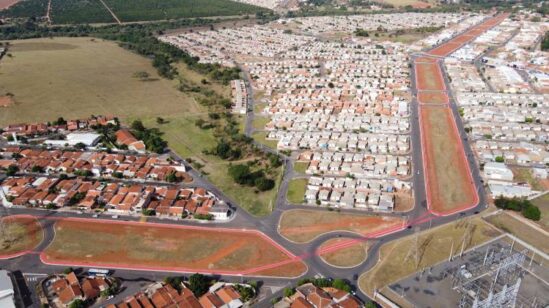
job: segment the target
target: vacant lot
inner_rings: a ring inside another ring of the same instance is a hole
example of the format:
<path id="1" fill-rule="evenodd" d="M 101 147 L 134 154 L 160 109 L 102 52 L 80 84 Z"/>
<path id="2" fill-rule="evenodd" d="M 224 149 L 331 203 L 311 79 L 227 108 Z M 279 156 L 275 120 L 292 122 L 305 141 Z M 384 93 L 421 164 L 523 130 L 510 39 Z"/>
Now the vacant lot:
<path id="1" fill-rule="evenodd" d="M 447 94 L 443 92 L 419 92 L 418 95 L 418 100 L 420 103 L 429 104 L 445 104 L 449 103 L 449 100 Z"/>
<path id="2" fill-rule="evenodd" d="M 348 231 L 357 233 L 363 235 L 367 235 L 400 225 L 403 223 L 401 219 L 393 217 L 384 217 L 334 212 L 310 210 L 290 210 L 283 213 L 279 225 L 279 233 L 283 236 L 292 241 L 300 243 L 305 243 L 310 241 L 322 234 L 333 231 Z"/>
<path id="3" fill-rule="evenodd" d="M 0 66 L 0 96 L 11 93 L 16 104 L 3 108 L 0 114 L 0 126 L 12 123 L 54 120 L 62 115 L 65 119 L 87 117 L 93 114 L 112 114 L 123 118 L 131 117 L 173 115 L 180 114 L 187 115 L 201 111 L 191 97 L 176 90 L 174 81 L 160 79 L 152 65 L 150 60 L 125 50 L 114 43 L 90 38 L 58 38 L 54 39 L 36 39 L 20 41 L 12 41 L 10 52 L 14 57 L 4 57 Z M 132 76 L 141 70 L 150 74 L 149 81 L 142 81 Z"/>
<path id="4" fill-rule="evenodd" d="M 0 0 L 0 10 L 6 9 L 7 8 L 13 5 L 19 1 L 20 0 Z"/>
<path id="5" fill-rule="evenodd" d="M 427 181 L 426 185 L 431 208 L 437 212 L 442 213 L 452 212 L 462 207 L 473 205 L 477 201 L 475 187 L 471 182 L 468 165 L 464 156 L 462 146 L 452 123 L 453 119 L 451 114 L 451 110 L 447 108 L 431 107 L 420 107 L 421 121 L 421 129 L 423 148 L 425 159 L 424 164 L 427 171 L 426 177 Z"/>
<path id="6" fill-rule="evenodd" d="M 498 235 L 500 233 L 480 218 L 474 218 L 469 220 L 462 220 L 423 232 L 421 232 L 418 238 L 418 263 L 416 263 L 415 254 L 410 253 L 411 249 L 415 243 L 415 236 L 409 236 L 389 243 L 382 246 L 380 252 L 380 261 L 369 271 L 363 274 L 359 280 L 359 285 L 362 290 L 372 296 L 374 287 L 379 289 L 388 284 L 396 281 L 421 269 L 435 264 L 449 257 L 452 246 L 454 255 L 461 249 L 462 242 L 465 250 L 482 243 Z"/>
<path id="7" fill-rule="evenodd" d="M 160 20 L 195 17 L 218 16 L 230 16 L 248 14 L 254 14 L 260 11 L 266 12 L 268 10 L 254 6 L 227 0 L 136 0 L 132 1 L 120 0 L 103 0 L 122 22 Z M 52 21 L 57 24 L 78 23 L 111 23 L 115 20 L 99 0 L 90 1 L 72 0 L 52 0 Z M 2 13 L 2 16 L 17 17 L 45 16 L 48 1 L 40 0 L 27 0 L 21 2 Z M 12 0 L 0 0 L 4 1 L 14 1 Z"/>
<path id="8" fill-rule="evenodd" d="M 330 265 L 337 267 L 354 267 L 360 264 L 366 259 L 368 246 L 366 242 L 360 242 L 347 238 L 338 238 L 329 240 L 322 244 L 319 249 L 321 258 Z M 338 248 L 338 245 L 342 245 L 344 248 Z"/>
<path id="9" fill-rule="evenodd" d="M 308 182 L 308 179 L 294 179 L 289 182 L 289 184 L 287 198 L 290 203 L 293 204 L 300 204 L 304 203 L 304 198 Z"/>
<path id="10" fill-rule="evenodd" d="M 549 253 L 549 237 L 532 227 L 513 217 L 509 213 L 503 212 L 503 213 L 487 217 L 487 221 L 500 229 L 512 234 L 525 241 L 546 253 Z"/>
<path id="11" fill-rule="evenodd" d="M 539 208 L 541 212 L 541 220 L 537 222 L 543 229 L 549 232 L 549 194 L 546 194 L 542 196 L 532 200 L 531 199 L 532 203 L 539 207 Z"/>
<path id="12" fill-rule="evenodd" d="M 156 225 L 141 223 L 107 222 L 91 222 L 78 219 L 59 220 L 55 226 L 56 237 L 44 253 L 46 260 L 54 263 L 85 264 L 101 266 L 124 266 L 147 267 L 160 269 L 165 268 L 188 271 L 214 271 L 236 273 L 280 262 L 291 261 L 292 257 L 273 245 L 270 241 L 254 232 L 235 231 L 200 228 L 175 227 L 166 225 Z M 298 275 L 304 270 L 304 266 L 296 266 L 294 272 L 283 274 L 289 276 Z"/>
<path id="13" fill-rule="evenodd" d="M 8 255 L 23 252 L 34 248 L 39 245 L 43 238 L 43 233 L 39 222 L 35 218 L 29 217 L 14 216 L 2 218 L 3 228 L 4 228 L 0 234 L 0 255 Z"/>
<path id="14" fill-rule="evenodd" d="M 415 64 L 416 70 L 416 79 L 417 83 L 416 86 L 419 90 L 445 90 L 444 79 L 443 81 L 442 73 L 437 63 L 418 63 L 417 60 Z"/>

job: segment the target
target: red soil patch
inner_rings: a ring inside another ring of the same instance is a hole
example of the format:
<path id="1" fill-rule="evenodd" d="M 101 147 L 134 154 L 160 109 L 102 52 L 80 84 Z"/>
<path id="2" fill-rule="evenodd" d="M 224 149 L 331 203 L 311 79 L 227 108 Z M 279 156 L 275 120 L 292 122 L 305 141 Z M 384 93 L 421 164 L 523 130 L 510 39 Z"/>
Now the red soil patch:
<path id="1" fill-rule="evenodd" d="M 37 219 L 31 216 L 17 215 L 19 216 L 10 216 L 1 218 L 7 233 L 9 231 L 9 235 L 0 238 L 0 258 L 9 258 L 28 253 L 42 242 L 44 236 L 41 225 Z"/>
<path id="2" fill-rule="evenodd" d="M 466 43 L 478 36 L 490 28 L 498 24 L 504 20 L 509 14 L 505 13 L 491 18 L 481 24 L 474 27 L 462 34 L 435 48 L 428 53 L 436 56 L 446 57 Z"/>
<path id="3" fill-rule="evenodd" d="M 449 103 L 449 99 L 446 93 L 444 92 L 419 92 L 418 95 L 418 99 L 420 103 L 429 104 L 447 104 Z"/>
<path id="4" fill-rule="evenodd" d="M 7 107 L 13 104 L 14 102 L 12 98 L 13 97 L 7 96 L 0 96 L 0 107 Z"/>
<path id="5" fill-rule="evenodd" d="M 347 231 L 352 232 L 366 236 L 374 236 L 379 233 L 389 229 L 402 226 L 404 220 L 394 217 L 365 216 L 347 214 L 333 213 L 315 212 L 303 210 L 296 210 L 290 213 L 291 217 L 286 213 L 281 219 L 279 233 L 286 238 L 294 242 L 303 243 L 311 241 L 319 235 L 334 231 Z M 298 219 L 304 215 L 308 215 L 306 218 Z"/>
<path id="6" fill-rule="evenodd" d="M 437 61 L 437 59 L 432 57 L 428 57 L 423 56 L 415 58 L 415 63 L 436 63 Z"/>
<path id="7" fill-rule="evenodd" d="M 292 277 L 297 276 L 305 270 L 305 266 L 295 257 L 261 233 L 253 231 L 163 225 L 157 224 L 108 221 L 102 222 L 79 219 L 60 219 L 55 226 L 56 235 L 53 242 L 42 254 L 42 260 L 46 263 L 55 264 L 100 266 L 104 267 L 159 270 L 185 272 L 197 272 L 227 274 L 238 274 L 269 269 L 275 265 L 284 265 L 288 263 L 296 263 L 293 267 L 282 272 L 277 271 L 277 276 Z"/>
<path id="8" fill-rule="evenodd" d="M 444 80 L 439 65 L 436 63 L 415 63 L 416 75 L 416 86 L 418 90 L 445 90 Z"/>
<path id="9" fill-rule="evenodd" d="M 20 1 L 21 0 L 0 0 L 0 10 L 2 10 L 6 9 Z"/>
<path id="10" fill-rule="evenodd" d="M 420 107 L 420 114 L 421 135 L 424 160 L 424 169 L 426 180 L 427 200 L 430 209 L 437 214 L 449 214 L 474 205 L 479 201 L 472 179 L 469 168 L 451 111 L 449 108 L 431 107 Z"/>
<path id="11" fill-rule="evenodd" d="M 415 2 L 411 5 L 413 8 L 420 9 L 430 8 L 432 6 L 428 3 L 424 3 L 426 2 L 417 1 L 419 2 Z"/>

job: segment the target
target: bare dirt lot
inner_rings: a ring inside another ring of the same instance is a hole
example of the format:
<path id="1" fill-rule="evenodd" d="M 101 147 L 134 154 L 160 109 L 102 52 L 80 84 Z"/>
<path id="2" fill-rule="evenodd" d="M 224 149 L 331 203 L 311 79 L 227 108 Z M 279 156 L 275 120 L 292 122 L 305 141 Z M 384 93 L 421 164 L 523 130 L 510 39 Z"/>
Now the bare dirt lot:
<path id="1" fill-rule="evenodd" d="M 283 213 L 279 225 L 279 233 L 283 236 L 292 241 L 300 243 L 305 243 L 310 241 L 322 234 L 333 231 L 348 231 L 360 234 L 365 235 L 403 224 L 402 219 L 393 217 L 384 217 L 355 214 L 324 211 L 302 210 L 290 210 Z"/>
<path id="2" fill-rule="evenodd" d="M 319 247 L 319 251 L 326 250 L 325 252 L 320 253 L 320 257 L 328 264 L 336 267 L 353 267 L 358 265 L 366 259 L 368 246 L 367 242 L 357 242 L 357 244 L 347 246 L 345 242 L 351 240 L 347 238 L 338 238 L 329 240 L 324 243 Z M 339 245 L 343 245 L 346 247 L 339 249 L 331 249 L 332 247 L 336 247 Z"/>
<path id="3" fill-rule="evenodd" d="M 442 77 L 442 73 L 437 63 L 428 63 L 422 62 L 418 63 L 416 60 L 416 72 L 417 86 L 418 90 L 432 90 L 441 91 L 445 89 L 444 81 Z"/>
<path id="4" fill-rule="evenodd" d="M 463 153 L 462 146 L 452 123 L 453 119 L 451 114 L 451 110 L 447 108 L 433 107 L 420 107 L 422 140 L 425 158 L 424 162 L 426 171 L 428 200 L 432 209 L 440 213 L 451 212 L 463 207 L 470 206 L 474 204 L 476 200 L 476 192 L 474 186 L 471 181 L 469 168 Z"/>
<path id="5" fill-rule="evenodd" d="M 0 10 L 6 9 L 7 8 L 15 4 L 21 0 L 0 0 Z"/>
<path id="6" fill-rule="evenodd" d="M 57 222 L 55 226 L 56 235 L 54 240 L 44 253 L 44 257 L 50 263 L 85 264 L 101 266 L 118 266 L 123 267 L 128 265 L 146 268 L 169 269 L 188 271 L 196 271 L 229 272 L 236 273 L 280 262 L 291 261 L 292 257 L 269 240 L 255 232 L 249 232 L 202 228 L 180 227 L 140 223 L 108 222 L 91 222 L 75 219 L 64 219 Z M 278 271 L 277 276 L 297 276 L 306 268 L 299 261 L 297 265 L 285 272 Z"/>
<path id="7" fill-rule="evenodd" d="M 3 230 L 0 236 L 0 255 L 9 255 L 24 252 L 32 249 L 39 245 L 43 238 L 43 232 L 40 223 L 33 217 L 14 216 L 2 218 Z"/>

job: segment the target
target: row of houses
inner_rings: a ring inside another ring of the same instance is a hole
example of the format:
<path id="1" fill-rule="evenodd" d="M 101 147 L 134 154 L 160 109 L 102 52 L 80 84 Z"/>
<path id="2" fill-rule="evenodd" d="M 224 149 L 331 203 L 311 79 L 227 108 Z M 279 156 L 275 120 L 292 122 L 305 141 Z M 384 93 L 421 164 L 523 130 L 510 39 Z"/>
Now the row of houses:
<path id="1" fill-rule="evenodd" d="M 246 84 L 244 80 L 239 79 L 237 80 L 232 80 L 230 84 L 231 84 L 232 96 L 232 109 L 233 113 L 242 114 L 246 114 L 248 106 L 249 95 Z"/>
<path id="2" fill-rule="evenodd" d="M 347 292 L 330 287 L 319 288 L 311 283 L 307 283 L 297 287 L 294 295 L 285 298 L 273 306 L 276 308 L 320 308 L 318 307 L 327 308 L 358 308 L 364 306 L 362 302 L 348 292 Z"/>
<path id="3" fill-rule="evenodd" d="M 202 188 L 182 188 L 174 186 L 167 186 L 132 184 L 114 183 L 77 179 L 64 179 L 49 177 L 37 177 L 23 176 L 21 177 L 9 177 L 1 183 L 0 197 L 6 206 L 56 208 L 66 210 L 78 210 L 89 211 L 98 210 L 113 214 L 121 214 L 125 215 L 140 214 L 145 211 L 150 215 L 178 217 L 185 217 L 199 214 L 221 220 L 228 219 L 231 213 L 229 207 L 218 199 L 214 194 Z"/>
<path id="4" fill-rule="evenodd" d="M 409 144 L 409 135 L 403 135 L 374 134 L 362 133 L 343 133 L 321 132 L 306 132 L 272 131 L 267 134 L 267 138 L 273 140 L 279 140 L 277 147 L 280 150 L 298 150 L 302 149 L 335 151 L 344 152 L 367 152 L 373 154 L 408 154 L 410 149 Z"/>
<path id="5" fill-rule="evenodd" d="M 217 282 L 207 290 L 209 291 L 197 298 L 193 293 L 183 282 L 179 291 L 169 284 L 156 283 L 148 287 L 145 291 L 141 291 L 133 295 L 129 296 L 119 303 L 106 306 L 108 308 L 132 308 L 136 307 L 149 308 L 179 307 L 192 308 L 238 308 L 243 307 L 245 303 L 242 301 L 242 297 L 233 285 L 222 282 Z"/>
<path id="6" fill-rule="evenodd" d="M 117 126 L 118 120 L 115 116 L 93 116 L 86 119 L 77 119 L 62 121 L 59 123 L 49 123 L 49 122 L 25 124 L 14 124 L 6 126 L 2 130 L 2 135 L 5 137 L 15 134 L 18 136 L 27 136 L 27 137 L 44 135 L 52 133 L 67 131 L 73 131 L 84 130 L 99 126 L 105 126 L 109 124 Z"/>
<path id="7" fill-rule="evenodd" d="M 301 31 L 315 35 L 326 33 L 353 33 L 356 29 L 361 29 L 369 31 L 375 31 L 380 30 L 391 31 L 403 29 L 411 29 L 427 27 L 439 27 L 444 26 L 450 23 L 456 23 L 469 14 L 467 13 L 410 13 L 383 14 L 375 14 L 340 16 L 326 16 L 297 18 L 285 20 L 280 20 L 279 23 L 284 23 L 293 28 L 298 27 Z"/>
<path id="8" fill-rule="evenodd" d="M 50 276 L 42 282 L 46 297 L 47 297 L 51 306 L 56 307 L 70 307 L 70 304 L 78 300 L 80 300 L 91 306 L 100 296 L 101 292 L 105 291 L 113 285 L 114 281 L 112 278 L 89 276 L 79 278 L 73 271 L 65 275 L 58 275 Z"/>
<path id="9" fill-rule="evenodd" d="M 319 174 L 337 176 L 352 176 L 358 178 L 375 178 L 398 177 L 404 177 L 410 174 L 411 168 L 411 162 L 407 156 L 381 155 L 375 155 L 359 153 L 323 152 L 307 152 L 300 153 L 298 160 L 308 163 L 306 171 L 307 174 Z"/>
<path id="10" fill-rule="evenodd" d="M 171 159 L 168 155 L 136 155 L 116 153 L 83 151 L 46 150 L 16 147 L 0 148 L 0 155 L 7 158 L 0 159 L 0 169 L 6 169 L 12 165 L 17 166 L 20 172 L 31 173 L 44 173 L 50 175 L 64 174 L 69 175 L 84 175 L 104 178 L 129 179 L 141 181 L 167 181 L 170 175 L 174 175 L 178 179 L 189 182 L 193 179 L 187 172 L 184 165 Z"/>
<path id="11" fill-rule="evenodd" d="M 306 204 L 313 205 L 322 205 L 346 208 L 351 208 L 368 209 L 376 211 L 393 211 L 395 206 L 396 193 L 408 194 L 410 191 L 410 183 L 395 179 L 391 180 L 387 179 L 363 179 L 324 177 L 318 177 L 314 176 L 309 178 L 304 198 Z"/>

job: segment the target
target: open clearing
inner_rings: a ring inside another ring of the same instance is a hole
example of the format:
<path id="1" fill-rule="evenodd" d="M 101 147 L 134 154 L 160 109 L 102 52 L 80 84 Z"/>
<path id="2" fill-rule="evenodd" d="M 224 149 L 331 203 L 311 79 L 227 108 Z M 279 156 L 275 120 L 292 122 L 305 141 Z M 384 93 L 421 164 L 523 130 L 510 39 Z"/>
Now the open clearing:
<path id="1" fill-rule="evenodd" d="M 290 203 L 293 204 L 300 204 L 304 203 L 304 198 L 308 182 L 308 179 L 294 179 L 289 182 L 287 198 Z"/>
<path id="2" fill-rule="evenodd" d="M 415 255 L 406 258 L 411 250 L 411 246 L 415 244 L 415 236 L 410 236 L 397 240 L 391 242 L 382 246 L 380 250 L 380 261 L 369 271 L 360 276 L 359 282 L 359 286 L 363 291 L 372 296 L 375 288 L 379 289 L 388 284 L 392 283 L 421 269 L 435 264 L 449 257 L 451 248 L 453 242 L 454 254 L 459 252 L 462 243 L 465 242 L 464 250 L 482 243 L 500 234 L 501 233 L 479 218 L 474 218 L 469 220 L 462 220 L 426 231 L 420 233 L 418 240 L 419 261 L 419 265 L 416 266 Z M 464 239 L 464 234 L 470 234 Z"/>
<path id="3" fill-rule="evenodd" d="M 420 107 L 420 120 L 423 148 L 425 158 L 424 162 L 427 173 L 426 175 L 428 200 L 432 209 L 440 213 L 447 212 L 451 212 L 465 206 L 470 206 L 474 204 L 476 200 L 476 191 L 470 179 L 469 168 L 463 153 L 461 144 L 457 136 L 455 128 L 452 124 L 453 120 L 450 109 L 437 107 Z"/>
<path id="4" fill-rule="evenodd" d="M 10 52 L 14 57 L 5 57 L 0 64 L 0 96 L 12 93 L 15 104 L 3 109 L 0 115 L 0 125 L 27 122 L 53 120 L 61 116 L 67 119 L 88 117 L 92 114 L 116 115 L 122 118 L 146 116 L 155 116 L 196 113 L 201 110 L 190 96 L 180 92 L 175 88 L 176 82 L 159 78 L 149 59 L 131 53 L 111 42 L 88 38 L 57 38 L 53 39 L 36 39 L 11 42 Z M 143 81 L 133 77 L 134 73 L 144 71 L 150 74 L 150 81 Z"/>
<path id="5" fill-rule="evenodd" d="M 303 174 L 307 171 L 309 164 L 309 162 L 301 162 L 297 161 L 299 162 L 295 162 L 293 167 L 295 172 L 298 173 Z"/>
<path id="6" fill-rule="evenodd" d="M 447 104 L 449 103 L 449 99 L 446 93 L 442 92 L 419 92 L 418 95 L 418 100 L 420 103 L 429 104 Z"/>
<path id="7" fill-rule="evenodd" d="M 417 86 L 418 90 L 433 90 L 440 91 L 445 90 L 444 79 L 443 81 L 442 73 L 437 63 L 424 63 L 422 62 L 418 63 L 417 60 L 415 64 L 416 70 L 416 74 Z"/>
<path id="8" fill-rule="evenodd" d="M 335 247 L 339 244 L 344 244 L 352 239 L 346 238 L 338 238 L 336 239 L 332 239 L 327 241 L 320 246 L 319 250 L 328 249 L 327 252 L 320 253 L 320 257 L 327 263 L 332 266 L 339 267 L 354 267 L 362 263 L 366 259 L 367 255 L 368 244 L 366 242 L 362 242 L 343 248 L 332 251 L 328 248 Z"/>
<path id="9" fill-rule="evenodd" d="M 364 235 L 366 235 L 400 225 L 403 223 L 402 219 L 394 217 L 384 217 L 355 214 L 313 210 L 305 210 L 298 209 L 294 210 L 285 211 L 282 216 L 279 223 L 279 233 L 289 240 L 299 243 L 305 243 L 310 241 L 322 234 L 333 231 L 348 231 Z"/>
<path id="10" fill-rule="evenodd" d="M 55 229 L 56 235 L 53 241 L 43 254 L 46 261 L 54 263 L 79 264 L 99 266 L 150 268 L 188 271 L 239 272 L 285 261 L 291 261 L 292 257 L 274 245 L 267 239 L 255 232 L 235 231 L 216 229 L 184 227 L 138 223 L 116 222 L 91 222 L 78 219 L 63 219 L 56 222 Z M 296 265 L 286 272 L 276 271 L 279 276 L 296 276 L 304 271 L 304 265 L 296 261 Z"/>
<path id="11" fill-rule="evenodd" d="M 0 0 L 0 10 L 2 10 L 7 8 L 11 6 L 20 1 L 21 0 Z"/>
<path id="12" fill-rule="evenodd" d="M 486 218 L 487 221 L 503 231 L 510 233 L 514 235 L 535 247 L 546 253 L 549 253 L 549 237 L 537 230 L 513 217 L 508 213 L 504 212 L 499 214 L 493 215 Z"/>
<path id="13" fill-rule="evenodd" d="M 31 250 L 40 244 L 43 239 L 43 232 L 40 223 L 35 218 L 31 217 L 16 216 L 9 217 L 10 216 L 2 218 L 4 230 L 0 235 L 0 255 L 10 255 L 20 253 L 26 251 Z"/>
<path id="14" fill-rule="evenodd" d="M 540 221 L 537 222 L 543 229 L 549 232 L 549 193 L 535 199 L 531 200 L 532 203 L 539 207 L 539 208 L 541 212 L 541 217 Z"/>

